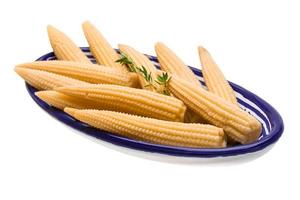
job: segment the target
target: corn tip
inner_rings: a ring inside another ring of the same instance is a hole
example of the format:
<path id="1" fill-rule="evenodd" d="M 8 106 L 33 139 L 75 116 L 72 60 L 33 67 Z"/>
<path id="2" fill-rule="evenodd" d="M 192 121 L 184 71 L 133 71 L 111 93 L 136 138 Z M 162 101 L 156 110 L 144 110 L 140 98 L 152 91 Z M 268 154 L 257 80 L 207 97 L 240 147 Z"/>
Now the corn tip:
<path id="1" fill-rule="evenodd" d="M 78 111 L 78 109 L 67 107 L 65 109 L 64 107 L 64 112 L 65 112 L 71 116 L 73 116 L 77 113 L 75 112 Z"/>
<path id="2" fill-rule="evenodd" d="M 57 92 L 53 90 L 44 90 L 42 91 L 38 91 L 34 93 L 35 95 L 42 99 L 44 97 L 50 95 L 48 94 L 53 94 Z"/>
<path id="3" fill-rule="evenodd" d="M 200 45 L 198 48 L 198 50 L 200 54 L 204 53 L 208 53 L 207 49 Z"/>
<path id="4" fill-rule="evenodd" d="M 32 66 L 32 62 L 28 62 L 26 63 L 22 63 L 15 66 L 15 67 L 22 68 L 29 68 L 30 66 L 31 64 Z"/>
<path id="5" fill-rule="evenodd" d="M 48 25 L 47 28 L 48 37 L 51 44 L 52 45 L 56 42 L 56 38 L 59 37 L 63 37 L 65 36 L 64 33 L 63 33 L 59 30 L 53 26 L 52 25 Z"/>
<path id="6" fill-rule="evenodd" d="M 159 41 L 155 43 L 155 49 L 160 48 L 158 47 L 164 46 L 164 43 Z"/>
<path id="7" fill-rule="evenodd" d="M 48 95 L 54 94 L 52 93 L 56 91 L 47 90 L 43 90 L 45 91 L 38 91 L 34 93 L 36 96 L 44 101 L 45 101 L 48 99 L 46 98 L 50 96 Z"/>
<path id="8" fill-rule="evenodd" d="M 19 67 L 20 68 L 17 64 L 14 68 L 14 70 L 17 74 L 18 72 Z"/>
<path id="9" fill-rule="evenodd" d="M 32 73 L 40 71 L 41 70 L 37 70 L 21 67 L 17 67 L 17 65 L 14 69 L 15 72 L 26 81 L 26 77 L 29 75 L 33 76 L 31 75 L 33 75 Z"/>
<path id="10" fill-rule="evenodd" d="M 19 68 L 24 66 L 24 63 L 20 64 L 17 64 L 14 69 Z"/>
<path id="11" fill-rule="evenodd" d="M 47 31 L 50 38 L 50 34 L 51 35 L 56 32 L 59 32 L 58 29 L 51 25 L 47 25 Z"/>
<path id="12" fill-rule="evenodd" d="M 42 98 L 42 97 L 45 93 L 47 91 L 38 91 L 34 93 L 34 94 L 40 98 Z"/>
<path id="13" fill-rule="evenodd" d="M 18 75 L 22 77 L 22 76 L 27 70 L 24 68 L 17 65 L 18 66 L 15 66 L 14 70 Z"/>
<path id="14" fill-rule="evenodd" d="M 84 32 L 86 32 L 88 28 L 93 27 L 92 23 L 89 21 L 84 21 L 82 24 L 82 28 Z"/>
<path id="15" fill-rule="evenodd" d="M 50 30 L 55 29 L 54 26 L 53 26 L 49 24 L 48 26 L 47 24 L 47 30 Z"/>
<path id="16" fill-rule="evenodd" d="M 129 48 L 129 46 L 124 44 L 118 44 L 118 48 L 121 50 L 122 49 Z"/>
<path id="17" fill-rule="evenodd" d="M 88 20 L 87 20 L 83 22 L 82 25 L 90 25 L 92 23 Z"/>

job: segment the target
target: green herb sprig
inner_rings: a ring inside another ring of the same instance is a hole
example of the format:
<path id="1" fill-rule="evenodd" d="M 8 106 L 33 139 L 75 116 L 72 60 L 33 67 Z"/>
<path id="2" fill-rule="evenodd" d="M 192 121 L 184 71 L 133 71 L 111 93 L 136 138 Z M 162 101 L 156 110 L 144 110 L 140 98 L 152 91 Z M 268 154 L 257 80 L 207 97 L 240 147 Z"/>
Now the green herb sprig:
<path id="1" fill-rule="evenodd" d="M 122 65 L 126 66 L 129 70 L 131 72 L 140 73 L 148 84 L 143 87 L 147 87 L 151 86 L 156 90 L 157 90 L 156 86 L 152 83 L 154 83 L 153 81 L 151 72 L 148 72 L 146 68 L 144 66 L 138 67 L 133 61 L 130 57 L 123 53 L 121 53 L 121 55 L 120 59 L 116 60 L 115 62 L 119 63 Z M 170 95 L 170 92 L 168 88 L 168 84 L 171 78 L 167 72 L 163 72 L 162 74 L 157 76 L 155 82 L 163 86 L 163 90 L 162 93 L 166 95 Z"/>
<path id="2" fill-rule="evenodd" d="M 125 66 L 129 69 L 130 72 L 136 72 L 135 64 L 134 63 L 126 54 L 122 53 L 121 52 L 120 59 L 116 60 L 115 62 Z"/>
<path id="3" fill-rule="evenodd" d="M 159 84 L 164 86 L 163 93 L 166 95 L 170 95 L 170 92 L 168 88 L 168 84 L 171 78 L 168 74 L 167 72 L 163 72 L 162 74 L 157 76 L 157 80 L 154 81 L 157 82 Z"/>

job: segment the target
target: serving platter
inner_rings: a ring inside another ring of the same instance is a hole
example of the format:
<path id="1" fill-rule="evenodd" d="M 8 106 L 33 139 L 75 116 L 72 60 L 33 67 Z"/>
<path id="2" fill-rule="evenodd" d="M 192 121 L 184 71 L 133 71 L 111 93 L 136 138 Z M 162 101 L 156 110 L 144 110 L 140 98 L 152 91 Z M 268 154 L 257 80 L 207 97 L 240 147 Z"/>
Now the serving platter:
<path id="1" fill-rule="evenodd" d="M 149 143 L 135 140 L 120 136 L 101 130 L 92 127 L 73 118 L 64 112 L 49 105 L 43 101 L 34 94 L 37 90 L 28 84 L 26 82 L 26 87 L 28 92 L 35 102 L 45 111 L 60 121 L 90 136 L 121 146 L 138 150 L 165 154 L 177 156 L 198 157 L 208 157 L 231 156 L 259 151 L 276 142 L 282 135 L 284 128 L 283 121 L 279 113 L 268 103 L 256 95 L 242 87 L 234 83 L 230 82 L 230 83 L 236 94 L 240 107 L 258 119 L 262 124 L 263 128 L 260 136 L 258 140 L 250 144 L 221 148 L 210 149 L 208 148 L 192 148 L 169 146 Z M 42 61 L 51 60 L 55 60 L 56 58 L 53 52 L 51 52 L 42 56 L 37 60 Z M 190 67 L 201 83 L 205 85 L 202 75 L 202 72 L 196 68 Z M 91 61 L 95 62 L 94 58 L 87 47 L 82 47 L 81 49 Z M 159 64 L 157 59 L 155 56 L 145 55 L 156 65 L 159 69 Z"/>

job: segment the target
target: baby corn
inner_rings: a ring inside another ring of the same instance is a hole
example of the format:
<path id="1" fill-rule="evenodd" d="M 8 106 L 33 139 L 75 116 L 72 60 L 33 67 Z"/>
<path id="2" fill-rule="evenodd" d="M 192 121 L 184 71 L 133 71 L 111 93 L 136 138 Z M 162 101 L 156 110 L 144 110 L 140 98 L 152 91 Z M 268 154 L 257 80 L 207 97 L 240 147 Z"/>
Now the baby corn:
<path id="1" fill-rule="evenodd" d="M 188 147 L 204 147 L 217 148 L 226 146 L 225 136 L 222 129 L 210 125 L 194 124 L 188 124 L 177 122 L 171 122 L 160 120 L 122 113 L 110 111 L 96 110 L 80 110 L 72 108 L 65 108 L 65 112 L 72 116 L 76 119 L 97 128 L 116 134 L 130 138 L 147 142 L 166 145 Z"/>
<path id="2" fill-rule="evenodd" d="M 69 61 L 35 61 L 37 62 L 25 63 L 16 66 L 19 67 L 31 69 L 41 70 L 58 74 L 95 84 L 101 83 L 114 84 L 128 86 L 136 86 L 137 84 L 136 75 L 132 76 L 128 73 L 129 72 L 125 73 L 117 69 L 107 67 L 93 64 L 84 63 Z"/>
<path id="3" fill-rule="evenodd" d="M 82 49 L 78 48 L 70 38 L 60 31 L 52 26 L 49 25 L 47 29 L 48 29 L 48 34 L 51 45 L 56 56 L 59 60 L 77 61 L 80 62 L 87 63 L 91 63 L 91 62 L 81 50 Z"/>
<path id="4" fill-rule="evenodd" d="M 231 103 L 235 104 L 239 107 L 236 97 L 233 90 L 226 79 L 221 71 L 214 61 L 210 54 L 209 53 L 205 48 L 201 47 L 198 48 L 199 55 L 201 62 L 203 75 L 204 79 L 209 91 L 212 92 L 217 95 Z"/>
<path id="5" fill-rule="evenodd" d="M 129 72 L 128 71 L 127 67 L 115 62 L 115 61 L 119 59 L 120 57 L 118 54 L 110 45 L 100 32 L 89 22 L 85 22 L 82 26 L 86 38 L 89 44 L 90 49 L 92 53 L 97 61 L 97 63 L 107 66 L 109 66 L 117 68 L 125 72 Z"/>
<path id="6" fill-rule="evenodd" d="M 130 57 L 135 65 L 139 67 L 144 67 L 146 71 L 147 71 L 149 76 L 148 79 L 152 80 L 156 80 L 158 73 L 156 68 L 150 60 L 144 55 L 133 48 L 129 46 L 120 44 L 119 47 L 120 51 Z M 141 87 L 148 90 L 159 92 L 160 92 L 164 89 L 160 85 L 155 82 L 153 82 L 153 87 L 150 85 L 149 84 L 146 79 L 142 74 L 138 74 L 138 75 L 140 82 Z"/>
<path id="7" fill-rule="evenodd" d="M 250 143 L 256 140 L 259 136 L 261 132 L 261 124 L 252 116 L 244 111 L 240 109 L 236 106 L 217 96 L 216 95 L 196 86 L 178 77 L 173 76 L 169 83 L 169 87 L 171 91 L 175 96 L 183 101 L 187 106 L 206 120 L 210 123 L 221 128 L 233 139 L 243 144 Z"/>
<path id="8" fill-rule="evenodd" d="M 74 79 L 60 75 L 44 71 L 38 70 L 28 69 L 20 67 L 16 67 L 15 69 L 16 73 L 20 76 L 28 83 L 32 86 L 39 90 L 49 90 L 58 87 L 73 85 L 85 85 L 89 84 L 89 83 Z"/>
<path id="9" fill-rule="evenodd" d="M 98 103 L 98 108 L 129 113 L 143 116 L 172 121 L 178 121 L 182 122 L 184 118 L 186 107 L 181 100 L 178 100 L 177 98 L 160 94 L 145 90 L 126 87 L 122 86 L 103 84 L 97 84 L 99 85 L 82 86 L 68 87 L 56 88 L 55 90 L 64 94 L 76 97 L 94 101 Z"/>
<path id="10" fill-rule="evenodd" d="M 155 50 L 162 70 L 166 71 L 190 82 L 201 87 L 201 83 L 199 81 L 196 77 L 196 76 L 189 67 L 185 65 L 183 61 L 170 49 L 164 44 L 160 42 L 157 42 L 155 46 Z M 186 112 L 185 122 L 190 123 L 203 122 L 204 120 L 197 114 L 188 108 Z"/>
<path id="11" fill-rule="evenodd" d="M 170 49 L 164 44 L 160 42 L 157 42 L 155 46 L 155 50 L 162 70 L 163 70 L 177 76 L 190 82 L 196 85 L 200 85 L 201 84 L 194 73 L 192 71 L 189 67 L 185 65 L 183 61 Z"/>
<path id="12" fill-rule="evenodd" d="M 95 109 L 97 108 L 97 104 L 96 103 L 91 101 L 85 100 L 71 96 L 66 95 L 55 91 L 49 90 L 45 91 L 39 91 L 34 94 L 37 96 L 48 104 L 62 110 L 66 107 L 70 107 L 80 109 Z"/>

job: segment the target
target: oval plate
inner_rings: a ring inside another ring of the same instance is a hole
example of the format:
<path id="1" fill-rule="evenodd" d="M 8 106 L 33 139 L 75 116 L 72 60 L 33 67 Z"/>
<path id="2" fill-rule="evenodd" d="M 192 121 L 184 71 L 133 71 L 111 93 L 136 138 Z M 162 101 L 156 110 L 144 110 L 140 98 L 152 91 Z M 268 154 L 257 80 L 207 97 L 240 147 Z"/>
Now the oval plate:
<path id="1" fill-rule="evenodd" d="M 276 142 L 282 134 L 284 127 L 282 119 L 280 115 L 272 106 L 256 95 L 238 85 L 230 82 L 230 84 L 235 91 L 241 108 L 245 110 L 258 119 L 263 124 L 263 129 L 259 140 L 250 144 L 231 147 L 213 149 L 203 148 L 189 148 L 170 146 L 154 144 L 130 139 L 125 137 L 115 135 L 108 132 L 91 127 L 84 123 L 78 121 L 62 111 L 49 105 L 40 99 L 34 94 L 37 90 L 28 84 L 26 84 L 27 91 L 36 103 L 48 113 L 60 121 L 72 127 L 89 135 L 108 142 L 125 147 L 145 151 L 178 156 L 199 157 L 208 157 L 231 156 L 259 151 Z M 38 61 L 55 60 L 56 58 L 53 52 L 51 52 L 39 58 Z M 200 70 L 190 67 L 199 79 L 200 82 L 204 84 L 202 73 Z M 91 54 L 89 48 L 83 47 L 82 51 L 89 57 L 91 61 L 95 62 L 95 60 Z M 156 65 L 159 69 L 159 64 L 157 58 L 153 56 L 145 55 Z"/>

